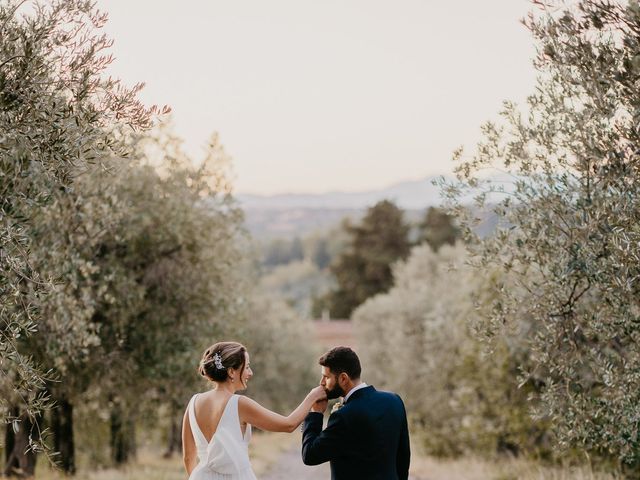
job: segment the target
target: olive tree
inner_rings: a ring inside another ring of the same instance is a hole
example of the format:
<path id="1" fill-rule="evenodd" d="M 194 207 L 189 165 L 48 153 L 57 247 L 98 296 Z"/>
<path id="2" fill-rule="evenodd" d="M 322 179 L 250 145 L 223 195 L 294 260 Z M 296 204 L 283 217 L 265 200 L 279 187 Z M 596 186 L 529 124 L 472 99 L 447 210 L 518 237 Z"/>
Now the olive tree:
<path id="1" fill-rule="evenodd" d="M 478 207 L 493 210 L 501 220 L 496 234 L 469 246 L 477 256 L 476 266 L 485 269 L 497 264 L 513 283 L 498 285 L 499 298 L 484 325 L 489 336 L 498 340 L 518 319 L 518 312 L 525 311 L 535 326 L 529 339 L 533 367 L 523 369 L 523 378 L 542 377 L 541 414 L 549 417 L 561 445 L 616 459 L 629 466 L 639 465 L 638 406 L 640 402 L 640 248 L 640 93 L 640 8 L 637 1 L 580 0 L 571 2 L 533 1 L 538 8 L 525 22 L 535 37 L 539 53 L 534 63 L 539 72 L 536 90 L 530 95 L 525 110 L 507 102 L 500 121 L 484 125 L 484 137 L 474 157 L 460 162 L 456 169 L 460 183 L 447 187 L 454 206 L 461 215 L 467 193 L 475 191 Z M 503 189 L 483 173 L 492 167 L 513 176 L 510 189 Z M 467 234 L 471 233 L 473 218 L 465 220 Z"/>
<path id="2" fill-rule="evenodd" d="M 177 140 L 166 129 L 135 137 L 130 144 L 132 161 L 125 165 L 115 158 L 104 168 L 98 168 L 77 178 L 74 191 L 51 202 L 34 221 L 37 228 L 33 243 L 37 257 L 58 281 L 53 292 L 39 308 L 44 314 L 41 327 L 42 334 L 30 339 L 26 346 L 41 363 L 52 366 L 60 381 L 46 384 L 56 402 L 52 415 L 54 446 L 64 470 L 74 472 L 73 406 L 89 397 L 96 398 L 100 407 L 110 411 L 112 458 L 117 463 L 124 463 L 135 449 L 133 430 L 135 416 L 146 406 L 138 402 L 143 391 L 162 405 L 184 400 L 184 371 L 190 364 L 185 356 L 201 349 L 203 335 L 215 333 L 227 315 L 234 296 L 235 275 L 232 270 L 240 255 L 235 245 L 240 231 L 240 213 L 233 203 L 225 176 L 224 153 L 214 137 L 204 162 L 196 169 L 180 151 Z M 162 152 L 162 157 L 148 158 L 153 147 Z"/>
<path id="3" fill-rule="evenodd" d="M 32 252 L 33 218 L 51 199 L 52 195 L 71 192 L 76 174 L 110 155 L 127 153 L 113 132 L 117 130 L 148 127 L 157 109 L 144 107 L 136 98 L 141 84 L 129 89 L 102 74 L 111 60 L 108 51 L 111 41 L 99 32 L 107 17 L 95 9 L 93 2 L 77 0 L 31 1 L 3 0 L 0 4 L 0 303 L 0 372 L 4 392 L 0 397 L 2 418 L 13 420 L 29 418 L 30 425 L 43 406 L 43 389 L 48 367 L 37 365 L 29 355 L 20 351 L 18 344 L 25 336 L 32 335 L 40 328 L 42 314 L 33 298 L 47 296 L 55 280 L 36 268 Z M 32 441 L 38 438 L 35 430 L 29 437 Z M 22 431 L 32 429 L 26 423 Z M 21 426 L 14 421 L 15 431 Z"/>

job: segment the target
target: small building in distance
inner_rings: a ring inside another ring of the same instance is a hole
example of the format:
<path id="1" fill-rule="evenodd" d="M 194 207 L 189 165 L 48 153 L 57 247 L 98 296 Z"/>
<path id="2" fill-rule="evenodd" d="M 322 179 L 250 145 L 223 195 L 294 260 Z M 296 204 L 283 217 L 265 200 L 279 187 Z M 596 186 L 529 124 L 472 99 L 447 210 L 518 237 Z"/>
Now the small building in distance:
<path id="1" fill-rule="evenodd" d="M 347 346 L 353 348 L 357 353 L 357 346 L 352 322 L 348 320 L 323 319 L 313 321 L 317 343 L 325 350 L 329 349 L 336 346 Z"/>

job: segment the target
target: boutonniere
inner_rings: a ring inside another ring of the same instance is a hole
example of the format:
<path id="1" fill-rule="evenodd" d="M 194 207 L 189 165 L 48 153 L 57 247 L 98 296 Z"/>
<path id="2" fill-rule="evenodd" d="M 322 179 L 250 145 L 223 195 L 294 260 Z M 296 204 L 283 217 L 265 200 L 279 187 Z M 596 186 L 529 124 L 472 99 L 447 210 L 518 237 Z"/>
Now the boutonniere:
<path id="1" fill-rule="evenodd" d="M 332 408 L 331 413 L 332 414 L 336 412 L 344 405 L 344 401 L 342 399 L 334 404 Z"/>

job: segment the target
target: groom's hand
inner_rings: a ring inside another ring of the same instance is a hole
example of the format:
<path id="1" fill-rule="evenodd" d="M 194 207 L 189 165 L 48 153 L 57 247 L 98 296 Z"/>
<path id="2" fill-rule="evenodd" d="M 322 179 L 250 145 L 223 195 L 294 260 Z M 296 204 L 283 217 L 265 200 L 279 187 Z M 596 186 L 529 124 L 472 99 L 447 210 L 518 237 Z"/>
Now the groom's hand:
<path id="1" fill-rule="evenodd" d="M 320 400 L 314 403 L 311 408 L 311 412 L 324 413 L 326 410 L 328 405 L 328 401 L 329 400 L 325 399 L 324 400 Z"/>

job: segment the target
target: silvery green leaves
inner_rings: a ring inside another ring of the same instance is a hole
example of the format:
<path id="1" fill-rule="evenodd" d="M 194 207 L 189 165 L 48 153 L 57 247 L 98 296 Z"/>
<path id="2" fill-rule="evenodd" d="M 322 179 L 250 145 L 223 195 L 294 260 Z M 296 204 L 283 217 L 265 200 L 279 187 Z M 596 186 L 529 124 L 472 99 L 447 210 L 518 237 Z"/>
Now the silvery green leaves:
<path id="1" fill-rule="evenodd" d="M 42 386 L 44 371 L 35 365 L 28 354 L 20 353 L 20 345 L 39 330 L 42 316 L 37 304 L 54 289 L 55 279 L 46 275 L 35 266 L 41 263 L 32 250 L 33 217 L 56 196 L 72 190 L 75 177 L 103 156 L 125 152 L 113 132 L 120 127 L 146 127 L 157 110 L 144 108 L 135 97 L 137 89 L 126 89 L 113 80 L 104 80 L 102 73 L 110 59 L 105 55 L 110 40 L 98 33 L 106 18 L 97 12 L 91 2 L 76 0 L 46 2 L 5 0 L 0 3 L 0 306 L 0 349 L 3 353 L 0 374 L 7 382 L 11 395 L 0 394 L 0 407 L 6 408 L 9 401 L 35 415 L 42 406 Z"/>
<path id="2" fill-rule="evenodd" d="M 559 444 L 604 457 L 612 456 L 627 465 L 637 465 L 640 443 L 637 433 L 640 378 L 639 319 L 640 265 L 638 261 L 640 210 L 640 129 L 638 125 L 640 72 L 635 67 L 640 50 L 640 17 L 636 3 L 583 0 L 567 4 L 563 2 L 534 2 L 542 8 L 526 22 L 538 43 L 538 86 L 521 110 L 508 104 L 498 127 L 485 129 L 485 138 L 473 159 L 461 162 L 457 168 L 460 184 L 449 190 L 452 207 L 465 211 L 461 193 L 483 182 L 483 172 L 493 169 L 509 172 L 515 180 L 513 192 L 494 202 L 478 201 L 474 211 L 467 210 L 465 225 L 470 232 L 474 215 L 483 209 L 495 212 L 503 226 L 491 237 L 476 240 L 470 247 L 479 267 L 497 265 L 509 273 L 515 284 L 501 290 L 497 309 L 485 319 L 486 331 L 496 338 L 525 315 L 531 323 L 532 333 L 528 340 L 533 375 L 543 375 L 539 414 L 551 418 Z"/>

